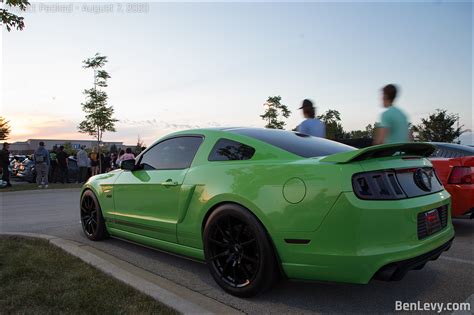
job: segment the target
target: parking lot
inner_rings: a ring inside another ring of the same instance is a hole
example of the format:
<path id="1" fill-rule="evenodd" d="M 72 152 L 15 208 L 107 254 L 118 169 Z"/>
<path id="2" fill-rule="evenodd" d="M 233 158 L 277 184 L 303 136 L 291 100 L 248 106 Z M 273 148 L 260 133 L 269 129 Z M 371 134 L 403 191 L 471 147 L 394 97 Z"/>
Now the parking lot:
<path id="1" fill-rule="evenodd" d="M 474 220 L 460 219 L 453 220 L 456 236 L 453 247 L 436 261 L 430 262 L 422 271 L 411 271 L 401 282 L 386 282 L 374 281 L 367 285 L 356 285 L 335 283 L 282 281 L 275 289 L 261 296 L 250 299 L 240 299 L 224 293 L 215 283 L 208 272 L 206 265 L 115 239 L 110 239 L 100 242 L 91 242 L 84 237 L 80 226 L 78 209 L 79 189 L 65 189 L 61 190 L 46 190 L 0 193 L 0 232 L 32 232 L 52 235 L 87 244 L 188 288 L 250 314 L 265 313 L 319 313 L 323 312 L 340 313 L 395 312 L 395 301 L 410 302 L 464 302 L 474 295 Z"/>

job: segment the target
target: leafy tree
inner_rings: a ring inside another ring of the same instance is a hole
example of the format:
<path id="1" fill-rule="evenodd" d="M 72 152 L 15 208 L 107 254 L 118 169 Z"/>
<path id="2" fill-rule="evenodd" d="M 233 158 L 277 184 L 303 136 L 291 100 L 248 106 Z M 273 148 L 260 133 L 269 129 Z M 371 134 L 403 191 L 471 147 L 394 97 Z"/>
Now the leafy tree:
<path id="1" fill-rule="evenodd" d="M 70 156 L 75 156 L 77 152 L 77 150 L 72 146 L 71 142 L 67 142 L 63 144 L 64 148 L 64 151 Z"/>
<path id="2" fill-rule="evenodd" d="M 24 18 L 11 13 L 3 7 L 1 9 L 0 7 L 1 24 L 6 26 L 8 32 L 10 32 L 12 28 L 19 30 L 23 30 L 24 26 Z M 26 0 L 5 0 L 5 6 L 14 7 L 18 7 L 20 10 L 25 11 L 27 6 L 31 4 Z"/>
<path id="3" fill-rule="evenodd" d="M 140 154 L 142 151 L 144 147 L 145 149 L 145 144 L 144 142 L 138 134 L 137 141 L 137 143 L 134 150 L 135 154 L 136 155 Z"/>
<path id="4" fill-rule="evenodd" d="M 3 117 L 0 116 L 0 140 L 4 140 L 8 138 L 9 135 L 11 130 L 10 128 L 9 121 L 8 121 Z"/>
<path id="5" fill-rule="evenodd" d="M 280 115 L 287 119 L 290 116 L 291 112 L 286 105 L 281 104 L 281 96 L 274 96 L 272 97 L 268 97 L 264 104 L 265 108 L 265 113 L 259 116 L 264 120 L 267 121 L 265 128 L 278 129 L 283 129 L 286 123 L 282 120 L 279 119 Z"/>
<path id="6" fill-rule="evenodd" d="M 348 132 L 344 132 L 344 139 L 368 139 L 373 138 L 373 136 L 374 128 L 372 124 L 368 124 L 365 128 L 364 130 L 355 130 Z"/>
<path id="7" fill-rule="evenodd" d="M 462 129 L 464 125 L 458 126 L 459 116 L 455 114 L 448 113 L 447 110 L 441 109 L 437 109 L 435 113 L 430 114 L 427 118 L 422 118 L 420 124 L 412 126 L 415 136 L 415 140 L 434 142 L 446 142 L 451 143 L 461 135 L 468 130 Z"/>
<path id="8" fill-rule="evenodd" d="M 98 153 L 100 153 L 100 144 L 101 144 L 104 132 L 115 132 L 115 124 L 118 120 L 113 117 L 114 111 L 113 107 L 107 105 L 108 96 L 107 93 L 99 88 L 107 87 L 107 81 L 110 77 L 106 71 L 102 69 L 107 62 L 107 57 L 96 53 L 94 57 L 83 60 L 83 69 L 94 69 L 94 87 L 89 89 L 85 89 L 83 93 L 86 97 L 86 101 L 81 104 L 82 108 L 86 115 L 84 120 L 78 125 L 79 132 L 88 134 L 97 140 L 97 145 Z"/>
<path id="9" fill-rule="evenodd" d="M 318 117 L 326 126 L 326 138 L 334 140 L 337 139 L 342 139 L 344 136 L 344 131 L 341 122 L 340 111 L 330 109 L 327 111 L 323 114 L 318 116 Z"/>

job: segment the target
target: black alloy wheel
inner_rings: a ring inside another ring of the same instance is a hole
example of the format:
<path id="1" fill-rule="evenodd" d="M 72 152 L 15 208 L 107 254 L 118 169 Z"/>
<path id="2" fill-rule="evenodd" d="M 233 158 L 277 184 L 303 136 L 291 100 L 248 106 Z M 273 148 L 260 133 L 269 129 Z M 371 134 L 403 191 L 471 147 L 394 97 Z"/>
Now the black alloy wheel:
<path id="1" fill-rule="evenodd" d="M 95 241 L 100 240 L 106 237 L 107 233 L 100 207 L 97 199 L 93 192 L 88 190 L 83 193 L 81 198 L 80 207 L 80 216 L 81 220 L 82 228 L 86 236 L 90 239 Z"/>
<path id="2" fill-rule="evenodd" d="M 273 249 L 265 230 L 257 219 L 243 207 L 231 204 L 217 208 L 211 215 L 207 221 L 204 233 L 205 253 L 207 263 L 216 282 L 226 291 L 236 296 L 247 297 L 262 293 L 270 287 L 279 278 L 279 274 Z"/>

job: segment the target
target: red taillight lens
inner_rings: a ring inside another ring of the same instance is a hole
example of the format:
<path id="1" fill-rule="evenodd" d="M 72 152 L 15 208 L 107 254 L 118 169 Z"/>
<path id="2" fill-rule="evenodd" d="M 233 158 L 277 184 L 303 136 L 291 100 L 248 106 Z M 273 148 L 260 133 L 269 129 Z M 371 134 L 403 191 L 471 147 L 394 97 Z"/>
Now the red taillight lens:
<path id="1" fill-rule="evenodd" d="M 453 167 L 448 183 L 451 184 L 473 184 L 473 167 L 457 166 L 458 167 Z"/>

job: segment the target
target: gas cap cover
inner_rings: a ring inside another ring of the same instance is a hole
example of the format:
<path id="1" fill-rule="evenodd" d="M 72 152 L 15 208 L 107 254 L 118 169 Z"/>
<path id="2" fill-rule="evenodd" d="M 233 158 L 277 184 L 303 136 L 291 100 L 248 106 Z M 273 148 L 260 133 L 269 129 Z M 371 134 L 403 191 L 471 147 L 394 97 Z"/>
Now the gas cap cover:
<path id="1" fill-rule="evenodd" d="M 283 195 L 286 201 L 290 203 L 295 204 L 301 202 L 304 198 L 306 194 L 306 187 L 304 181 L 297 177 L 287 180 L 283 187 Z"/>

